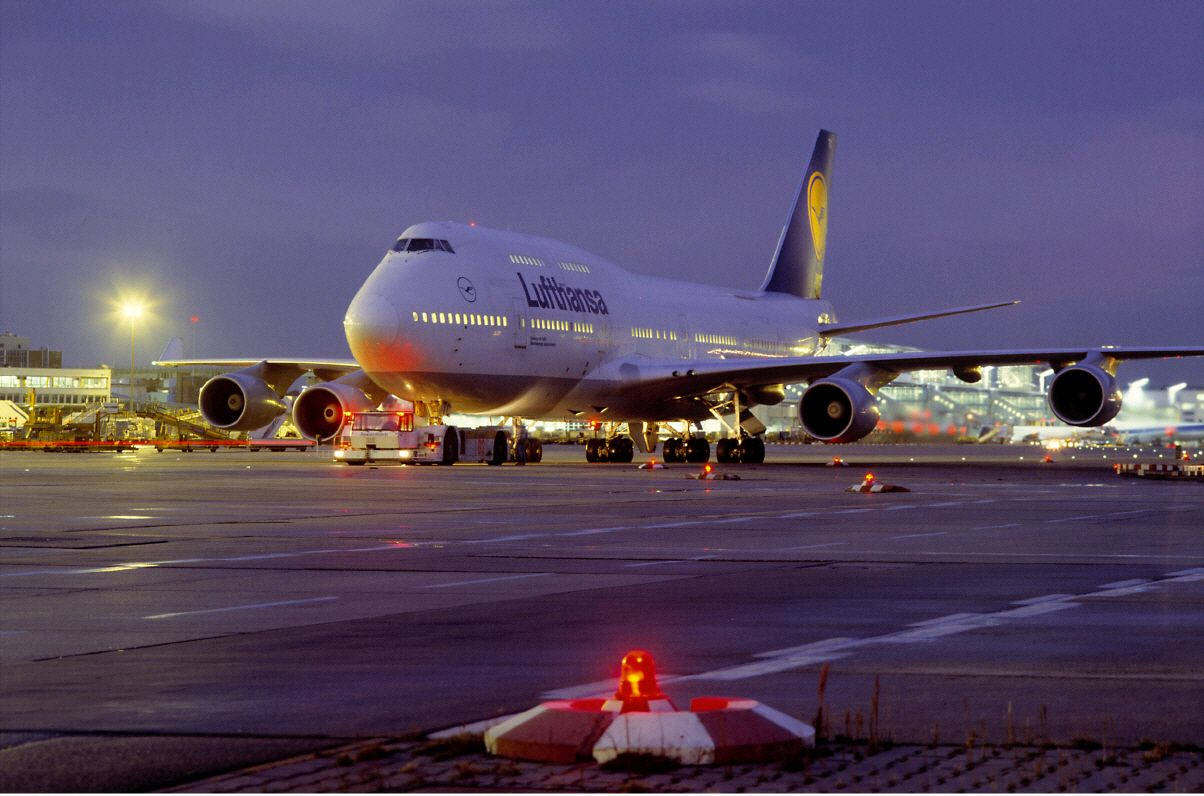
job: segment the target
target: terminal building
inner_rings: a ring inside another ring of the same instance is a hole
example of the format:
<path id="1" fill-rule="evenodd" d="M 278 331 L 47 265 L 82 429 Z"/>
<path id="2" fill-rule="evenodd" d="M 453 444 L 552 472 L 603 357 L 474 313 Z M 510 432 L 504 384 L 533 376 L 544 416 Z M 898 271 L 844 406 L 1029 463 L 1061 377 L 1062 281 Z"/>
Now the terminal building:
<path id="1" fill-rule="evenodd" d="M 106 366 L 83 369 L 62 367 L 62 351 L 32 347 L 29 339 L 6 331 L 0 334 L 0 401 L 9 401 L 20 405 L 43 404 L 70 407 L 79 407 L 109 401 L 111 394 L 111 369 Z"/>

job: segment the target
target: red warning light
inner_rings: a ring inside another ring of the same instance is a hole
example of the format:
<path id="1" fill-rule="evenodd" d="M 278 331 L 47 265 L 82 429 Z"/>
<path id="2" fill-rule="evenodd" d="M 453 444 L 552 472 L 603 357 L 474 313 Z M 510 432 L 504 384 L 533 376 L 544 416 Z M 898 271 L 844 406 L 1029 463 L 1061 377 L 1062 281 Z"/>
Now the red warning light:
<path id="1" fill-rule="evenodd" d="M 871 483 L 875 480 L 875 476 L 871 473 L 867 473 L 864 480 L 868 483 Z"/>
<path id="2" fill-rule="evenodd" d="M 708 475 L 712 473 L 714 469 L 710 463 L 706 463 L 703 467 L 703 473 Z"/>
<path id="3" fill-rule="evenodd" d="M 621 661 L 619 685 L 613 699 L 623 701 L 623 712 L 638 711 L 648 711 L 648 700 L 663 700 L 667 698 L 661 691 L 657 682 L 655 662 L 647 651 L 637 649 L 628 652 Z"/>
<path id="4" fill-rule="evenodd" d="M 199 316 L 195 315 L 191 315 L 189 319 L 191 324 L 196 324 L 200 321 Z"/>

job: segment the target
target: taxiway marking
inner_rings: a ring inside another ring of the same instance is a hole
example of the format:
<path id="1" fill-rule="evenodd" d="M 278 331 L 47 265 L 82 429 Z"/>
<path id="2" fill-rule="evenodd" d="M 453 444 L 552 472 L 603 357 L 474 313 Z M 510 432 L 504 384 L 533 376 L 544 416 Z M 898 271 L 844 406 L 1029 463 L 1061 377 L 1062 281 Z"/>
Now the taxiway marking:
<path id="1" fill-rule="evenodd" d="M 336 595 L 311 598 L 251 604 L 210 609 L 166 613 L 144 616 L 143 618 L 149 620 L 158 620 L 184 616 L 263 608 L 333 601 L 339 599 Z"/>
<path id="2" fill-rule="evenodd" d="M 506 576 L 461 581 L 428 585 L 422 588 L 430 589 L 472 585 L 538 577 L 548 576 L 553 573 L 541 572 L 539 573 L 530 573 Z"/>
<path id="3" fill-rule="evenodd" d="M 864 638 L 836 637 L 753 654 L 754 661 L 687 675 L 663 675 L 658 679 L 663 683 L 694 680 L 732 681 L 777 673 L 847 657 L 860 650 L 878 645 L 923 643 L 1009 622 L 1081 607 L 1083 599 L 1122 596 L 1136 589 L 1146 589 L 1169 584 L 1204 580 L 1204 567 L 1171 572 L 1156 580 L 1137 579 L 1106 584 L 1098 591 L 1079 594 L 1057 593 L 1018 599 L 1010 603 L 1011 607 L 988 613 L 954 613 L 912 623 L 902 629 Z M 547 699 L 566 699 L 608 695 L 614 687 L 613 679 L 566 687 L 545 692 L 541 695 Z"/>

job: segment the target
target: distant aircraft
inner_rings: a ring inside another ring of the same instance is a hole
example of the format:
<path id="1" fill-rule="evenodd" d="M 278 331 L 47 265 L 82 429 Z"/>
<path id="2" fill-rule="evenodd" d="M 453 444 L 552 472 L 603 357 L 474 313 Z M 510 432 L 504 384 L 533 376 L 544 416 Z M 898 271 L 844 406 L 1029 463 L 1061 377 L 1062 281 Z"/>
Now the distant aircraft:
<path id="1" fill-rule="evenodd" d="M 1064 423 L 1096 427 L 1114 418 L 1122 403 L 1114 373 L 1124 359 L 1203 355 L 1204 347 L 1118 347 L 926 352 L 822 356 L 832 336 L 1010 305 L 1004 302 L 841 324 L 821 294 L 835 134 L 821 131 L 760 290 L 740 291 L 635 274 L 579 248 L 553 240 L 447 222 L 419 223 L 405 230 L 357 292 L 346 312 L 344 328 L 354 361 L 280 358 L 164 361 L 165 365 L 205 364 L 241 369 L 209 379 L 200 391 L 199 408 L 212 425 L 231 430 L 258 429 L 286 410 L 285 394 L 290 384 L 308 369 L 324 382 L 306 388 L 291 405 L 294 423 L 309 439 L 329 440 L 339 433 L 349 413 L 371 409 L 390 394 L 410 400 L 434 426 L 449 412 L 523 418 L 570 419 L 603 423 L 607 437 L 586 445 L 587 460 L 632 461 L 634 446 L 647 453 L 664 433 L 663 460 L 703 462 L 711 456 L 709 442 L 697 431 L 703 418 L 717 417 L 728 431 L 715 450 L 719 461 L 763 462 L 763 426 L 750 408 L 784 401 L 786 384 L 809 382 L 797 406 L 801 425 L 816 440 L 832 443 L 852 442 L 872 432 L 880 419 L 875 393 L 903 372 L 947 367 L 964 382 L 978 382 L 983 366 L 1045 363 L 1056 371 L 1047 390 L 1051 409 Z"/>

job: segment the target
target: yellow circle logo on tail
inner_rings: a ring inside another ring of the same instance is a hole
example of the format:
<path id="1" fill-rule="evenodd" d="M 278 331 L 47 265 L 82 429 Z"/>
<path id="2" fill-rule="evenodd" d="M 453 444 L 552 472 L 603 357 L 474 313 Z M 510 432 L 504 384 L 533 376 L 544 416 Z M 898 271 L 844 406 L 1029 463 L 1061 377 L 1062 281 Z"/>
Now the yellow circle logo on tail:
<path id="1" fill-rule="evenodd" d="M 827 193 L 826 182 L 822 174 L 817 171 L 812 174 L 808 182 L 807 195 L 808 213 L 811 235 L 817 260 L 823 261 L 825 253 L 827 225 Z"/>

